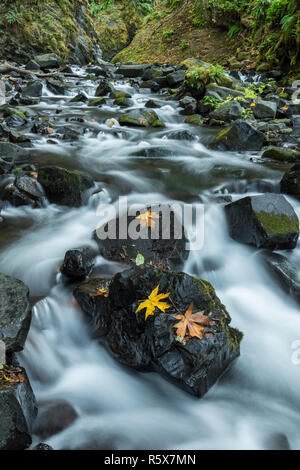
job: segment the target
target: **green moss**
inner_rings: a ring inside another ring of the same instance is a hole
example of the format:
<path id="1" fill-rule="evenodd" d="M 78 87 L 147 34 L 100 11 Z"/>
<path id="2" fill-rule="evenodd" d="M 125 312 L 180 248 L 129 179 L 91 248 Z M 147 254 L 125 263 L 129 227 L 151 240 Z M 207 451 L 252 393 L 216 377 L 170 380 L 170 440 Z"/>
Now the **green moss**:
<path id="1" fill-rule="evenodd" d="M 295 162 L 300 161 L 300 152 L 292 151 L 288 151 L 276 148 L 270 148 L 266 150 L 265 150 L 262 156 L 262 158 L 267 158 L 283 162 Z"/>
<path id="2" fill-rule="evenodd" d="M 299 222 L 297 217 L 289 217 L 285 214 L 278 215 L 273 212 L 268 212 L 263 211 L 259 212 L 256 212 L 256 216 L 266 231 L 276 235 L 284 235 L 288 233 L 295 233 L 299 231 Z"/>
<path id="3" fill-rule="evenodd" d="M 91 100 L 88 104 L 88 106 L 98 106 L 102 105 L 106 103 L 106 99 L 103 97 L 102 97 L 95 99 Z"/>
<path id="4" fill-rule="evenodd" d="M 201 125 L 203 124 L 203 120 L 200 116 L 196 115 L 190 115 L 192 116 L 188 116 L 185 120 L 185 123 L 193 125 Z"/>

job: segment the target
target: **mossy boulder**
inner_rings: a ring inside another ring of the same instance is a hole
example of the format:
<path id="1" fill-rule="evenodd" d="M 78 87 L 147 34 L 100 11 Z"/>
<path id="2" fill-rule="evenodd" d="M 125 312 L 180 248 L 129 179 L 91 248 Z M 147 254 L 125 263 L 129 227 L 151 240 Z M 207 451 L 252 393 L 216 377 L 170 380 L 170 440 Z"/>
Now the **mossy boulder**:
<path id="1" fill-rule="evenodd" d="M 41 54 L 34 57 L 34 61 L 38 64 L 40 68 L 57 68 L 61 66 L 62 65 L 62 61 L 61 57 L 54 53 L 49 53 L 45 54 Z"/>
<path id="2" fill-rule="evenodd" d="M 128 114 L 124 114 L 120 116 L 119 121 L 120 126 L 137 127 L 142 127 L 146 128 L 151 127 L 164 127 L 164 124 L 159 118 L 155 111 L 149 112 L 145 110 L 137 110 Z"/>
<path id="3" fill-rule="evenodd" d="M 294 165 L 284 174 L 284 175 L 280 183 L 280 188 L 282 193 L 288 194 L 293 196 L 299 199 L 300 197 L 300 164 L 298 163 Z"/>
<path id="4" fill-rule="evenodd" d="M 67 170 L 66 169 L 54 166 L 47 166 L 39 169 L 38 174 L 38 181 L 43 187 L 47 197 L 50 202 L 74 207 L 78 207 L 86 201 L 86 194 L 88 190 L 94 186 L 94 182 L 92 178 L 80 172 Z"/>
<path id="5" fill-rule="evenodd" d="M 211 112 L 210 114 L 210 118 L 216 120 L 227 122 L 234 121 L 242 118 L 243 114 L 243 110 L 242 106 L 236 101 L 232 100 L 230 101 L 222 104 Z"/>
<path id="6" fill-rule="evenodd" d="M 274 160 L 281 162 L 292 162 L 296 163 L 297 161 L 300 162 L 300 152 L 294 150 L 275 148 L 277 147 L 272 147 L 267 149 L 263 152 L 262 156 L 263 160 L 264 158 Z"/>
<path id="7" fill-rule="evenodd" d="M 248 123 L 244 121 L 238 121 L 229 127 L 219 132 L 219 133 L 212 144 L 213 148 L 228 150 L 247 151 L 256 151 L 260 150 L 263 146 L 265 142 L 265 137 L 263 133 L 257 130 L 252 126 Z"/>
<path id="8" fill-rule="evenodd" d="M 225 211 L 228 222 L 231 237 L 239 242 L 254 245 L 258 248 L 264 248 L 273 250 L 278 249 L 292 249 L 296 246 L 299 235 L 299 220 L 293 208 L 287 200 L 282 195 L 267 193 L 259 196 L 248 196 L 225 206 Z"/>
<path id="9" fill-rule="evenodd" d="M 188 116 L 185 120 L 185 123 L 193 125 L 201 126 L 203 124 L 203 120 L 200 115 L 190 115 L 192 116 Z"/>
<path id="10" fill-rule="evenodd" d="M 110 283 L 102 279 L 94 279 L 76 288 L 74 292 L 74 296 L 85 314 L 93 335 L 106 345 L 111 354 L 121 363 L 138 371 L 156 372 L 186 391 L 199 398 L 203 396 L 232 362 L 240 353 L 241 332 L 229 326 L 231 319 L 225 307 L 220 301 L 210 283 L 183 273 L 176 273 L 145 265 L 138 267 L 134 266 L 125 271 L 116 274 Z M 179 320 L 173 317 L 182 312 L 183 316 L 193 302 L 195 312 L 202 311 L 206 318 L 206 323 L 211 325 L 201 339 L 197 337 L 189 338 L 176 336 L 174 326 Z M 169 293 L 169 297 L 165 299 L 169 306 L 163 314 L 158 308 L 145 320 L 145 310 L 136 312 L 141 300 L 146 299 L 157 286 L 159 293 Z M 95 296 L 102 289 L 103 294 Z"/>
<path id="11" fill-rule="evenodd" d="M 106 98 L 102 97 L 100 97 L 96 99 L 91 99 L 93 100 L 89 101 L 88 106 L 101 106 L 106 103 Z"/>

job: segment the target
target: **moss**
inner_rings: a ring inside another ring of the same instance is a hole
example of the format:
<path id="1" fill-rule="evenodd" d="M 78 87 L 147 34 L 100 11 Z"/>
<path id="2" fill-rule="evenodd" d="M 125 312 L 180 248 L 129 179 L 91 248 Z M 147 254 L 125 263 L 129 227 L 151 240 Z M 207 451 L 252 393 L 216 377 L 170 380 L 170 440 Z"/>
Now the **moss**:
<path id="1" fill-rule="evenodd" d="M 263 211 L 259 212 L 256 212 L 256 216 L 266 231 L 276 235 L 284 235 L 288 233 L 297 233 L 299 230 L 299 222 L 297 217 L 289 217 L 285 214 L 278 215 L 273 212 L 268 212 Z"/>
<path id="2" fill-rule="evenodd" d="M 7 108 L 4 113 L 5 116 L 11 116 L 15 115 L 19 117 L 25 121 L 26 121 L 26 117 L 24 113 L 20 111 L 16 110 L 18 109 Z"/>
<path id="3" fill-rule="evenodd" d="M 262 158 L 267 158 L 272 159 L 277 161 L 288 162 L 295 162 L 300 161 L 300 152 L 292 151 L 288 151 L 276 148 L 270 148 L 266 150 L 265 150 L 262 156 Z"/>
<path id="4" fill-rule="evenodd" d="M 103 97 L 102 97 L 95 99 L 91 100 L 88 104 L 88 106 L 99 106 L 106 103 L 106 99 Z"/>
<path id="5" fill-rule="evenodd" d="M 200 116 L 196 115 L 191 115 L 186 118 L 184 122 L 188 124 L 195 125 L 201 125 L 203 124 L 203 120 Z"/>

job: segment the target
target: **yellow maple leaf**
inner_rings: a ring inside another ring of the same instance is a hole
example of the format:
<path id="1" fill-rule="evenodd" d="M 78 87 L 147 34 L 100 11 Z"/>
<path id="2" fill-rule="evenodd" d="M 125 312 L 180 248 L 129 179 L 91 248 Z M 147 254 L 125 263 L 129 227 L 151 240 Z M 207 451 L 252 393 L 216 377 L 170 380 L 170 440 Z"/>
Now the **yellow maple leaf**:
<path id="1" fill-rule="evenodd" d="M 145 308 L 146 308 L 145 321 L 149 315 L 154 315 L 154 312 L 156 307 L 163 312 L 167 309 L 171 307 L 169 304 L 165 302 L 161 302 L 161 300 L 166 298 L 171 294 L 169 293 L 164 293 L 158 294 L 159 286 L 158 284 L 157 286 L 151 293 L 146 300 L 142 301 L 136 311 L 136 313 Z"/>
<path id="2" fill-rule="evenodd" d="M 142 229 L 146 227 L 146 226 L 149 227 L 154 228 L 155 226 L 155 220 L 152 219 L 158 219 L 159 217 L 160 216 L 156 213 L 152 213 L 150 209 L 147 210 L 147 211 L 135 217 L 136 219 L 140 219 L 140 224 Z"/>
<path id="3" fill-rule="evenodd" d="M 104 297 L 108 297 L 109 293 L 107 289 L 101 288 L 99 288 L 96 292 L 96 293 L 91 296 L 94 297 L 103 295 Z"/>
<path id="4" fill-rule="evenodd" d="M 189 337 L 197 337 L 201 340 L 206 332 L 204 327 L 216 324 L 210 320 L 208 316 L 204 315 L 203 311 L 192 314 L 193 307 L 193 303 L 191 303 L 185 313 L 185 315 L 173 315 L 174 318 L 179 320 L 181 320 L 172 327 L 176 329 L 177 336 L 183 338 L 187 335 L 187 331 L 188 329 L 188 339 L 190 339 Z"/>

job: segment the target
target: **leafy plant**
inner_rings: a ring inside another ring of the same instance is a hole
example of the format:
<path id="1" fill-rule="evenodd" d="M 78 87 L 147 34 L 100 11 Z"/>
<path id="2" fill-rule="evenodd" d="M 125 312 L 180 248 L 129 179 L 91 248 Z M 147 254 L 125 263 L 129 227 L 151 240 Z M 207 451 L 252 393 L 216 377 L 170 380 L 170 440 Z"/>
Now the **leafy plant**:
<path id="1" fill-rule="evenodd" d="M 231 27 L 228 32 L 227 35 L 230 39 L 240 31 L 240 27 L 237 25 L 235 25 Z"/>

